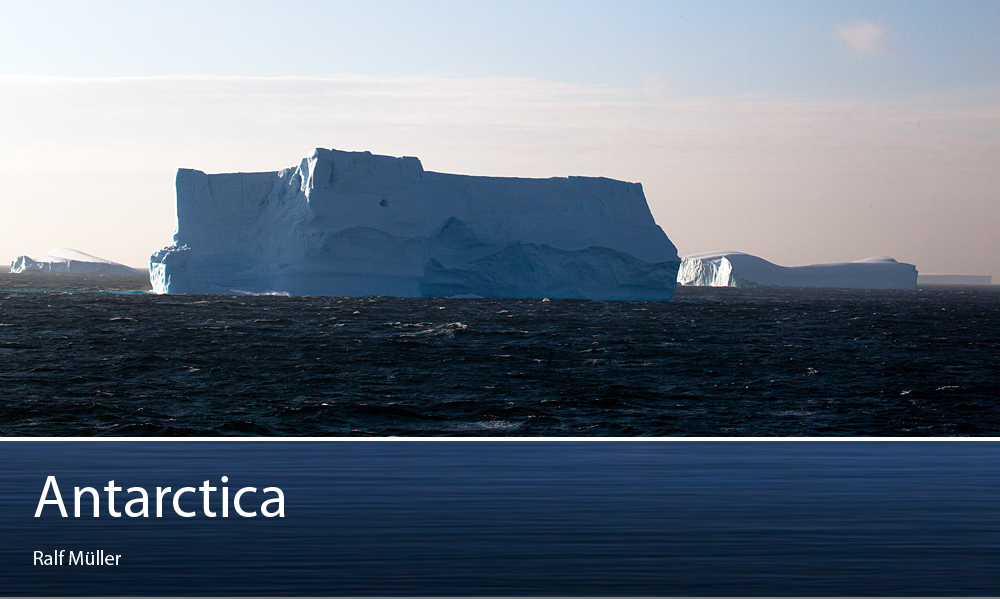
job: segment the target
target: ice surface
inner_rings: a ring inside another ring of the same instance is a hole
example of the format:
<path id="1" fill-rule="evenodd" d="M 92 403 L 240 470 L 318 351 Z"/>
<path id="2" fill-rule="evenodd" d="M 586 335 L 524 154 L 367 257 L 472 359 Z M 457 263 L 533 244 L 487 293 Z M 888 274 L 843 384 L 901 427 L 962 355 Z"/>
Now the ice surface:
<path id="1" fill-rule="evenodd" d="M 713 252 L 683 257 L 678 276 L 678 283 L 682 285 L 728 287 L 764 286 L 787 287 L 826 287 L 868 289 L 916 289 L 917 271 L 914 265 L 901 263 L 887 256 L 875 257 L 848 263 L 836 263 L 791 267 L 780 266 L 755 256 L 739 252 Z"/>
<path id="2" fill-rule="evenodd" d="M 669 300 L 675 287 L 679 260 L 675 247 L 652 218 L 640 184 L 590 177 L 535 179 L 464 176 L 424 171 L 418 158 L 380 156 L 369 153 L 318 149 L 297 167 L 277 172 L 208 175 L 198 170 L 180 169 L 177 175 L 177 224 L 173 244 L 150 257 L 150 277 L 157 293 L 288 293 L 294 295 L 387 296 L 436 296 Z"/>
<path id="3" fill-rule="evenodd" d="M 23 255 L 15 259 L 11 265 L 11 273 L 45 272 L 50 273 L 127 275 L 138 274 L 144 274 L 142 271 L 114 262 L 100 258 L 75 250 L 67 248 L 54 248 L 45 255 L 33 258 Z"/>

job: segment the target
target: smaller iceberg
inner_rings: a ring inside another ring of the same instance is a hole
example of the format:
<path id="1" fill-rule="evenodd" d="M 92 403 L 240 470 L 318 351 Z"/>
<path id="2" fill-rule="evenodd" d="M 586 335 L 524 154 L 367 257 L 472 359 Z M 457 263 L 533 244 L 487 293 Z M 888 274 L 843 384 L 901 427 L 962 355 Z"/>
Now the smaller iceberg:
<path id="1" fill-rule="evenodd" d="M 54 273 L 77 274 L 128 275 L 145 275 L 145 272 L 114 262 L 100 258 L 75 250 L 67 248 L 54 248 L 45 255 L 33 258 L 22 254 L 11 263 L 11 273 Z"/>
<path id="2" fill-rule="evenodd" d="M 992 284 L 992 275 L 966 275 L 944 274 L 920 274 L 918 277 L 918 285 L 936 285 L 967 286 L 983 286 Z"/>
<path id="3" fill-rule="evenodd" d="M 712 252 L 683 257 L 678 273 L 678 284 L 686 286 L 739 287 L 767 286 L 809 288 L 898 289 L 916 290 L 918 271 L 914 265 L 898 262 L 889 256 L 875 257 L 848 263 L 836 263 L 791 267 L 779 266 L 756 256 L 739 252 Z"/>

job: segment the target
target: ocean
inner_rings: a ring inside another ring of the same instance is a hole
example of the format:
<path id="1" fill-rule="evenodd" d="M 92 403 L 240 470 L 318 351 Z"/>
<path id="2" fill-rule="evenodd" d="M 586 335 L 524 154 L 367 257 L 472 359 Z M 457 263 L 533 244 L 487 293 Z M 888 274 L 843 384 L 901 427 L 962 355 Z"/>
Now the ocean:
<path id="1" fill-rule="evenodd" d="M 1000 431 L 1000 287 L 929 287 L 914 291 L 746 288 L 679 288 L 671 303 L 552 300 L 239 296 L 156 296 L 140 278 L 0 274 L 0 435 L 9 436 L 801 436 L 996 436 Z"/>

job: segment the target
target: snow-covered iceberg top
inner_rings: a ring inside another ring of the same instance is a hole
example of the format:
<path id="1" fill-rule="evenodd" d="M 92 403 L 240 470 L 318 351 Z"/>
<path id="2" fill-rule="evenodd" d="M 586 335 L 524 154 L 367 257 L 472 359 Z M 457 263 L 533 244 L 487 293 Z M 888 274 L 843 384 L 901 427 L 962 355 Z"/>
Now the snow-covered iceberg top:
<path id="1" fill-rule="evenodd" d="M 30 273 L 34 272 L 80 274 L 135 275 L 145 274 L 144 272 L 115 262 L 100 258 L 75 250 L 67 248 L 54 248 L 44 255 L 33 258 L 25 255 L 20 256 L 11 263 L 11 273 Z"/>
<path id="2" fill-rule="evenodd" d="M 653 219 L 639 184 L 592 177 L 536 179 L 465 176 L 425 171 L 417 158 L 380 156 L 369 153 L 318 149 L 297 167 L 276 172 L 209 175 L 197 170 L 179 169 L 177 176 L 177 222 L 173 245 L 150 256 L 150 277 L 157 293 L 288 293 L 294 295 L 352 295 L 577 298 L 612 300 L 669 300 L 674 290 L 679 259 L 674 246 Z"/>
<path id="3" fill-rule="evenodd" d="M 823 287 L 869 289 L 916 289 L 917 271 L 913 264 L 900 263 L 888 256 L 875 257 L 848 263 L 833 263 L 791 267 L 779 266 L 756 256 L 739 252 L 713 252 L 684 256 L 678 274 L 678 283 L 687 286 L 743 287 L 750 286 L 801 287 Z"/>

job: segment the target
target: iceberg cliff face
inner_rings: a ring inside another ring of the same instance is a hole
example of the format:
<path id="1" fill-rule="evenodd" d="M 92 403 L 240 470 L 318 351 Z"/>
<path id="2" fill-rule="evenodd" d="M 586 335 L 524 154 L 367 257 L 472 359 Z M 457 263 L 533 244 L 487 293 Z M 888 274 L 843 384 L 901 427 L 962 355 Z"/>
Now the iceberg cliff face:
<path id="1" fill-rule="evenodd" d="M 34 272 L 76 274 L 138 275 L 144 272 L 121 264 L 100 258 L 75 250 L 67 248 L 54 248 L 45 255 L 33 258 L 23 255 L 15 259 L 11 265 L 11 273 L 30 273 Z"/>
<path id="2" fill-rule="evenodd" d="M 319 149 L 297 167 L 277 172 L 210 175 L 182 168 L 177 174 L 177 225 L 173 245 L 150 256 L 150 277 L 157 293 L 285 293 L 296 295 L 466 296 L 619 300 L 669 300 L 674 290 L 679 262 L 676 249 L 652 218 L 640 185 L 601 178 L 578 177 L 543 179 L 476 177 L 424 171 L 418 159 Z"/>
<path id="3" fill-rule="evenodd" d="M 916 289 L 917 271 L 914 265 L 901 263 L 887 256 L 871 258 L 848 263 L 837 263 L 792 267 L 779 266 L 758 257 L 738 252 L 714 252 L 683 257 L 677 283 L 688 286 L 744 287 L 751 286 L 876 289 Z"/>

